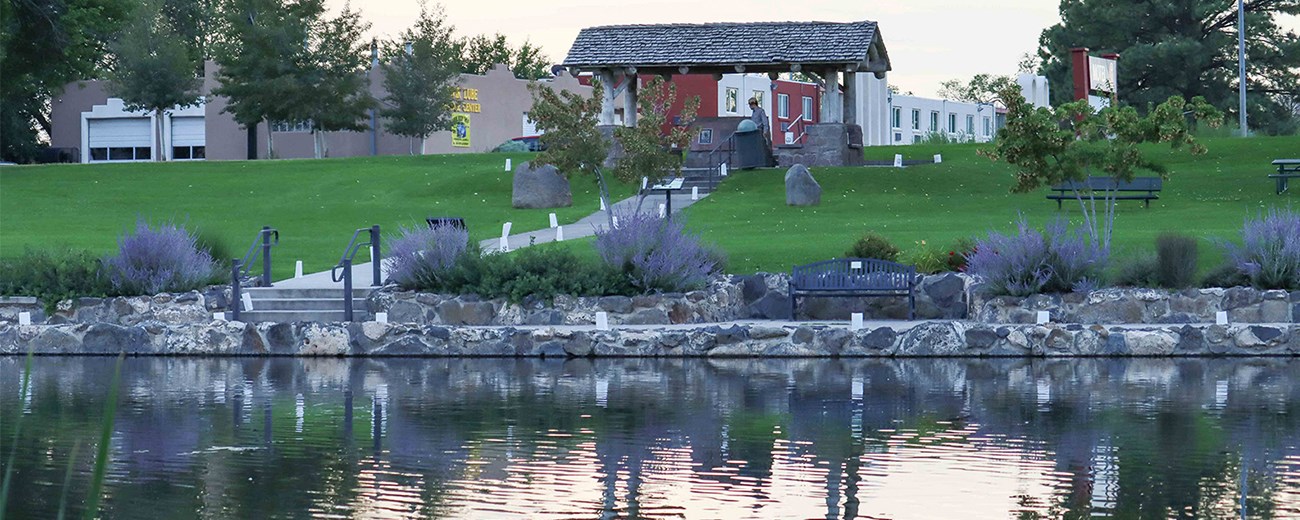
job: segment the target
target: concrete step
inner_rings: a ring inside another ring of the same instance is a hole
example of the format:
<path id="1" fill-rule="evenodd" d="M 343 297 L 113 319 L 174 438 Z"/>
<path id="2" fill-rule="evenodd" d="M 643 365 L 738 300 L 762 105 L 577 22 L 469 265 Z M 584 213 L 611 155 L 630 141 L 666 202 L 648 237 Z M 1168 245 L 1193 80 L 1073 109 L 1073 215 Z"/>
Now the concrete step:
<path id="1" fill-rule="evenodd" d="M 343 322 L 345 315 L 344 310 L 305 310 L 301 311 L 281 310 L 257 310 L 253 311 L 241 311 L 239 320 L 246 323 L 267 322 L 283 323 L 312 321 L 317 322 Z M 368 321 L 373 318 L 364 309 L 354 309 L 354 321 Z"/>
<path id="2" fill-rule="evenodd" d="M 271 298 L 253 297 L 253 309 L 257 311 L 268 310 L 343 310 L 344 302 L 341 292 L 336 298 Z M 353 298 L 353 309 L 365 308 L 366 298 Z"/>
<path id="3" fill-rule="evenodd" d="M 271 288 L 251 288 L 243 289 L 256 301 L 260 299 L 310 299 L 333 298 L 341 300 L 344 292 L 341 288 L 283 288 L 269 287 Z M 366 298 L 375 287 L 364 286 L 353 288 L 353 298 Z"/>

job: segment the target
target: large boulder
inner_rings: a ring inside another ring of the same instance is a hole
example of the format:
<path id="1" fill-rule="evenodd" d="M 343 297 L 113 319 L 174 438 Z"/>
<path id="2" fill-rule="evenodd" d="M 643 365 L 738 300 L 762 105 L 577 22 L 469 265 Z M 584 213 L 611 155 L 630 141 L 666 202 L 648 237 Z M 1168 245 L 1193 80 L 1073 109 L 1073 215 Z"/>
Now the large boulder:
<path id="1" fill-rule="evenodd" d="M 785 179 L 787 198 L 787 205 L 798 206 L 811 206 L 820 204 L 821 188 L 805 166 L 801 164 L 795 164 L 786 172 Z"/>
<path id="2" fill-rule="evenodd" d="M 524 162 L 515 169 L 513 181 L 512 203 L 514 208 L 525 208 L 529 209 L 544 208 L 566 207 L 572 205 L 572 196 L 568 180 L 558 172 L 554 166 L 548 165 L 535 168 L 528 162 Z"/>

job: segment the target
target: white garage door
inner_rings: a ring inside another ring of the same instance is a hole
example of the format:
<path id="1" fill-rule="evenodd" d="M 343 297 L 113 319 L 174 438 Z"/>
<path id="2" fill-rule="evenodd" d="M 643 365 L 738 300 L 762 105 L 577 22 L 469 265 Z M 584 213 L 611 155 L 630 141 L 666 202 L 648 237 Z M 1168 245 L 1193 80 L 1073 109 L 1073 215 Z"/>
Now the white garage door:
<path id="1" fill-rule="evenodd" d="M 172 146 L 176 147 L 185 146 L 205 146 L 205 126 L 203 117 L 174 117 L 172 120 Z"/>
<path id="2" fill-rule="evenodd" d="M 122 118 L 118 119 L 88 119 L 88 143 L 90 148 L 137 147 L 149 147 L 151 143 L 150 118 Z"/>

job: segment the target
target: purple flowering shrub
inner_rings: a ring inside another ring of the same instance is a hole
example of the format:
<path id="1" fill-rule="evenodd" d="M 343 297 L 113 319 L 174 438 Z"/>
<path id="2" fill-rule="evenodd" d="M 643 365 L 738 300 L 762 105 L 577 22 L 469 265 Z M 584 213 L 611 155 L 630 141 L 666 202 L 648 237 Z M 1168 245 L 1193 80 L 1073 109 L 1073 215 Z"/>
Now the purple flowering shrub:
<path id="1" fill-rule="evenodd" d="M 1082 231 L 1070 228 L 1066 222 L 1058 219 L 1047 226 L 1044 233 L 1032 228 L 1021 218 L 1015 234 L 1006 235 L 990 231 L 987 238 L 977 242 L 974 250 L 966 254 L 966 272 L 983 278 L 987 290 L 993 294 L 1023 296 L 1046 292 L 1086 291 L 1094 289 L 1108 258 L 1107 250 L 1091 241 Z"/>
<path id="2" fill-rule="evenodd" d="M 1243 245 L 1224 243 L 1227 255 L 1240 273 L 1246 276 L 1252 285 L 1261 289 L 1275 289 L 1300 290 L 1300 214 L 1290 210 L 1274 209 L 1256 219 L 1247 219 L 1243 226 L 1242 233 Z"/>
<path id="3" fill-rule="evenodd" d="M 666 220 L 647 213 L 634 213 L 617 216 L 617 227 L 596 230 L 595 244 L 598 254 L 606 264 L 625 273 L 636 288 L 644 291 L 657 290 L 668 292 L 675 292 L 702 287 L 712 275 L 721 272 L 725 263 L 720 253 L 701 243 L 699 237 L 685 232 L 681 219 Z"/>
<path id="4" fill-rule="evenodd" d="M 196 246 L 196 238 L 182 227 L 174 224 L 161 224 L 155 229 L 143 220 L 138 220 L 134 232 L 120 237 L 118 254 L 104 259 L 104 266 L 114 290 L 122 295 L 149 295 L 165 292 L 176 292 L 192 290 L 207 284 L 215 275 L 216 265 L 209 253 Z"/>
<path id="5" fill-rule="evenodd" d="M 425 227 L 403 227 L 399 228 L 398 236 L 389 240 L 389 254 L 383 261 L 390 279 L 405 289 L 435 289 L 441 286 L 447 273 L 465 253 L 469 247 L 469 236 L 467 230 L 449 226 L 438 226 L 432 229 Z"/>

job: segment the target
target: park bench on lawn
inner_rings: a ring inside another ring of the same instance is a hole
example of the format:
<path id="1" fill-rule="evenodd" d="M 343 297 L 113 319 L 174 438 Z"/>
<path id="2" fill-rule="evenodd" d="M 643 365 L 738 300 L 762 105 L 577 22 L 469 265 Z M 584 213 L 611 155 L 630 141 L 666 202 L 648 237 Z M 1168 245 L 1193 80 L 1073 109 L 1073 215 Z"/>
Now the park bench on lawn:
<path id="1" fill-rule="evenodd" d="M 822 261 L 794 267 L 789 284 L 791 303 L 791 319 L 796 319 L 798 296 L 833 297 L 872 297 L 907 296 L 909 305 L 908 320 L 914 319 L 916 278 L 915 267 L 878 259 L 845 258 Z"/>
<path id="2" fill-rule="evenodd" d="M 1268 176 L 1276 180 L 1276 193 L 1281 194 L 1287 191 L 1289 179 L 1300 177 L 1300 159 L 1276 159 L 1271 162 L 1277 169 L 1277 173 Z"/>
<path id="3" fill-rule="evenodd" d="M 1086 198 L 1089 191 L 1093 192 L 1093 196 L 1098 199 L 1105 199 L 1107 191 L 1114 192 L 1111 197 L 1115 200 L 1143 200 L 1148 209 L 1151 201 L 1159 198 L 1158 194 L 1162 189 L 1162 179 L 1158 177 L 1137 177 L 1130 181 L 1118 181 L 1112 177 L 1104 177 L 1094 176 L 1088 178 L 1086 182 L 1070 181 L 1052 186 L 1051 190 L 1056 193 L 1048 194 L 1046 199 L 1058 201 L 1058 210 L 1062 210 L 1062 201 L 1076 199 L 1075 191 Z"/>

